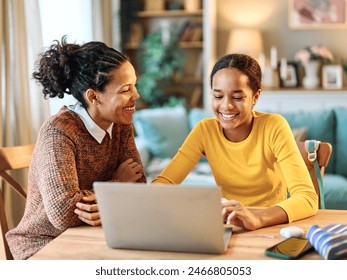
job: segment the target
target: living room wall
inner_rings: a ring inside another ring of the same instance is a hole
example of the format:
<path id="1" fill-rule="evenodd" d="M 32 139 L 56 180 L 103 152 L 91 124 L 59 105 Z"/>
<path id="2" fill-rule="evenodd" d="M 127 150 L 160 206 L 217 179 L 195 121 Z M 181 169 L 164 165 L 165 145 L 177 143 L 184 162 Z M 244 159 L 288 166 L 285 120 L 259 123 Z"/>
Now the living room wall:
<path id="1" fill-rule="evenodd" d="M 255 27 L 260 30 L 263 36 L 265 56 L 269 57 L 271 45 L 277 48 L 279 57 L 284 57 L 292 61 L 295 53 L 300 49 L 306 46 L 323 44 L 332 52 L 335 57 L 335 63 L 340 64 L 342 59 L 347 59 L 347 29 L 296 30 L 290 29 L 288 25 L 288 0 L 245 0 L 241 1 L 237 0 L 217 0 L 217 14 L 216 18 L 217 24 L 217 57 L 224 55 L 227 51 L 227 45 L 229 36 L 234 27 Z"/>

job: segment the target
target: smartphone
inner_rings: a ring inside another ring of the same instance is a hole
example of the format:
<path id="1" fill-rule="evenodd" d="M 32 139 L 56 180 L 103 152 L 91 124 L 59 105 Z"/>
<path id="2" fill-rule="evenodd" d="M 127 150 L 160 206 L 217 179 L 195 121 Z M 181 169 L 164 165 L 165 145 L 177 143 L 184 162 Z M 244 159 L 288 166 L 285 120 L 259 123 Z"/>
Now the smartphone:
<path id="1" fill-rule="evenodd" d="M 303 256 L 309 252 L 313 250 L 313 248 L 314 248 L 306 238 L 294 237 L 290 237 L 279 243 L 265 250 L 265 255 L 272 257 L 289 260 L 294 259 L 298 259 Z"/>

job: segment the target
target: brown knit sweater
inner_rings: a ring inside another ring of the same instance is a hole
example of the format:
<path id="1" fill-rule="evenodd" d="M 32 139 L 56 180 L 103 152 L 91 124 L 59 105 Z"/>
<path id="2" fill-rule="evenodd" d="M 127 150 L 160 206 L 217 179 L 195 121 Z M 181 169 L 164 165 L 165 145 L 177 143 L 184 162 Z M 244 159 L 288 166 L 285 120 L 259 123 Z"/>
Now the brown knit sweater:
<path id="1" fill-rule="evenodd" d="M 24 214 L 18 226 L 7 233 L 6 237 L 11 251 L 15 259 L 27 259 L 44 246 L 68 228 L 83 224 L 74 213 L 76 203 L 84 196 L 93 193 L 92 185 L 94 181 L 107 181 L 112 180 L 113 176 L 119 165 L 127 159 L 132 158 L 137 162 L 141 162 L 134 140 L 133 126 L 114 124 L 112 134 L 112 139 L 106 136 L 100 145 L 89 133 L 77 114 L 63 107 L 57 115 L 53 116 L 42 125 L 33 155 L 29 170 L 28 187 L 28 195 Z M 138 182 L 146 182 L 145 175 Z"/>

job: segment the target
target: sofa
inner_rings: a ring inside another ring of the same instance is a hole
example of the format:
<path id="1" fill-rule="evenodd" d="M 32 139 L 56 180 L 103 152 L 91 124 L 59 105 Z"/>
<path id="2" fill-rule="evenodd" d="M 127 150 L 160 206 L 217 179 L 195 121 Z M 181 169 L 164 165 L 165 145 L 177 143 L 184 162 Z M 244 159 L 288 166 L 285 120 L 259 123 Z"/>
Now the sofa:
<path id="1" fill-rule="evenodd" d="M 324 191 L 327 209 L 343 209 L 347 210 L 347 148 L 343 145 L 347 138 L 347 108 L 339 107 L 317 111 L 277 112 L 286 118 L 291 127 L 296 140 L 315 139 L 324 142 L 328 142 L 332 144 L 333 150 L 330 160 L 325 172 L 324 181 Z M 137 111 L 134 115 L 134 124 L 136 135 L 136 144 L 140 154 L 145 170 L 149 182 L 160 173 L 174 155 L 192 128 L 203 118 L 213 116 L 212 112 L 207 110 L 196 108 L 188 110 L 182 107 L 178 107 L 168 108 L 161 108 L 145 109 Z M 185 180 L 182 184 L 193 185 L 216 185 L 208 164 L 207 160 L 203 158 Z"/>

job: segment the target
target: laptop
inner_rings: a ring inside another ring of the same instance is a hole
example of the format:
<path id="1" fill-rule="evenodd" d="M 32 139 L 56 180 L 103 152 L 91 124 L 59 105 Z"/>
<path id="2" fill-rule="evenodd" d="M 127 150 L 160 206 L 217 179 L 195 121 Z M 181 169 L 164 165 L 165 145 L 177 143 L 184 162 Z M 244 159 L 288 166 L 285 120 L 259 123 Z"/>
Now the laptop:
<path id="1" fill-rule="evenodd" d="M 112 248 L 160 251 L 171 251 L 218 254 L 225 252 L 232 232 L 231 228 L 224 228 L 221 210 L 221 194 L 217 187 L 207 187 L 168 185 L 151 185 L 135 183 L 95 182 L 93 185 L 99 207 L 102 225 L 107 245 Z"/>

